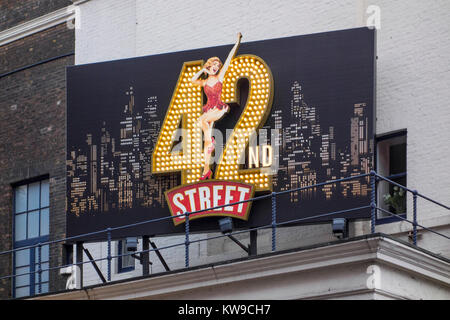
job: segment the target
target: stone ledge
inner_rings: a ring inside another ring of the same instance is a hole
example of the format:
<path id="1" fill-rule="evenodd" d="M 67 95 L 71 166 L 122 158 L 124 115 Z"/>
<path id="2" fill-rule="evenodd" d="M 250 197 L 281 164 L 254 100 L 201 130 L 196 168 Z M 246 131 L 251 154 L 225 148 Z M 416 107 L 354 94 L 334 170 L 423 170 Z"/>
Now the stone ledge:
<path id="1" fill-rule="evenodd" d="M 33 298 L 37 300 L 64 299 L 237 299 L 367 299 L 450 299 L 450 264 L 448 260 L 439 258 L 427 252 L 402 243 L 380 234 L 376 234 L 325 245 L 265 255 L 258 257 L 225 263 L 189 269 L 180 271 L 85 288 L 81 290 L 69 291 L 57 294 L 51 294 Z M 372 281 L 376 274 L 371 269 L 376 269 L 382 279 L 400 278 L 404 281 L 401 285 L 409 290 L 399 290 L 389 281 Z M 427 296 L 421 296 L 419 292 L 426 292 Z"/>
<path id="2" fill-rule="evenodd" d="M 71 5 L 64 8 L 59 9 L 29 21 L 23 23 L 13 27 L 7 29 L 0 32 L 0 47 L 9 43 L 34 34 L 42 31 L 75 18 L 75 5 Z"/>

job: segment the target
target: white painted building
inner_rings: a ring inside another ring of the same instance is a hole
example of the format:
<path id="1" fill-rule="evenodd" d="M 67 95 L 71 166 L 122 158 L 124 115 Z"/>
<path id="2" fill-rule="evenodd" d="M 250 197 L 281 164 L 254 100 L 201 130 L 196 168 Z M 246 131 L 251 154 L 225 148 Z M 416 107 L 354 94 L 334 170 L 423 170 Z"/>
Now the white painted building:
<path id="1" fill-rule="evenodd" d="M 185 0 L 162 1 L 132 0 L 90 0 L 74 2 L 76 6 L 70 8 L 75 15 L 75 63 L 83 64 L 222 45 L 232 43 L 237 32 L 242 32 L 244 42 L 362 27 L 375 24 L 377 28 L 376 134 L 380 139 L 377 157 L 379 174 L 389 175 L 389 146 L 406 143 L 407 186 L 447 206 L 450 202 L 450 171 L 447 166 L 450 155 L 450 108 L 447 103 L 450 99 L 450 66 L 448 56 L 450 48 L 450 2 L 446 0 L 403 0 L 399 1 L 383 0 L 250 1 L 238 0 L 223 1 Z M 138 286 L 137 280 L 131 283 L 94 287 L 90 290 L 99 298 L 208 298 L 211 288 L 229 283 L 234 287 L 244 288 L 249 278 L 247 267 L 257 270 L 254 279 L 280 276 L 283 282 L 271 282 L 271 286 L 279 287 L 272 296 L 253 295 L 256 284 L 243 293 L 242 298 L 363 298 L 450 299 L 450 276 L 449 271 L 450 243 L 449 239 L 419 228 L 418 247 L 434 252 L 433 256 L 388 238 L 379 237 L 292 253 L 234 263 L 229 266 L 222 264 L 218 268 L 227 275 L 212 279 L 211 267 L 149 278 L 147 285 L 162 286 L 162 282 L 175 283 L 184 279 L 192 284 L 180 289 L 178 284 L 154 292 L 128 291 L 125 287 Z M 335 241 L 329 224 L 277 229 L 278 250 L 291 249 Z M 197 266 L 233 259 L 246 257 L 246 253 L 227 238 L 220 238 L 191 244 L 191 266 Z M 418 198 L 418 223 L 450 237 L 450 211 L 426 200 Z M 377 223 L 375 231 L 411 243 L 409 235 L 413 226 L 406 222 Z M 161 251 L 171 270 L 184 268 L 184 245 Z M 134 271 L 119 273 L 117 261 L 113 263 L 112 281 L 143 275 L 141 265 L 136 260 Z M 357 221 L 350 224 L 350 238 L 370 234 L 370 221 Z M 270 253 L 271 248 L 271 232 L 265 231 L 258 234 L 258 254 Z M 91 265 L 86 264 L 83 286 L 94 286 L 102 282 Z M 106 257 L 106 243 L 85 245 L 95 258 Z M 184 236 L 152 239 L 159 247 L 184 242 Z M 163 267 L 153 251 L 150 255 L 152 275 L 165 271 Z M 356 266 L 354 282 L 348 285 L 349 274 L 345 270 L 345 264 Z M 406 218 L 412 220 L 412 195 L 408 193 Z M 370 287 L 366 279 L 376 273 L 381 273 L 381 280 Z M 315 289 L 309 292 L 290 294 L 304 283 Z M 335 261 L 332 253 L 337 247 L 344 248 L 340 261 Z M 306 255 L 323 250 L 328 252 L 322 260 Z M 75 291 L 64 298 L 86 298 L 81 291 Z M 291 288 L 285 288 L 290 272 L 296 275 Z M 214 234 L 192 235 L 191 240 L 209 238 Z M 307 268 L 301 267 L 306 259 L 313 259 L 315 264 Z M 106 275 L 106 261 L 97 262 L 102 272 Z M 276 264 L 273 268 L 254 266 L 264 262 Z M 438 264 L 433 274 L 427 274 L 427 266 Z M 391 134 L 402 132 L 393 140 L 382 140 Z M 238 237 L 245 244 L 249 242 L 248 233 Z M 212 298 L 229 298 L 226 290 Z M 338 263 L 340 272 L 326 273 Z M 395 256 L 393 252 L 409 257 L 407 262 Z M 416 258 L 422 262 L 420 268 L 412 265 Z M 186 289 L 197 295 L 185 296 Z M 116 243 L 113 248 L 113 255 L 119 251 Z M 333 288 L 333 292 L 327 294 L 327 288 Z M 413 280 L 410 275 L 424 280 Z M 357 249 L 359 243 L 366 247 Z M 387 252 L 388 258 L 379 252 Z M 368 269 L 374 263 L 377 267 Z M 300 256 L 290 260 L 295 254 Z"/>

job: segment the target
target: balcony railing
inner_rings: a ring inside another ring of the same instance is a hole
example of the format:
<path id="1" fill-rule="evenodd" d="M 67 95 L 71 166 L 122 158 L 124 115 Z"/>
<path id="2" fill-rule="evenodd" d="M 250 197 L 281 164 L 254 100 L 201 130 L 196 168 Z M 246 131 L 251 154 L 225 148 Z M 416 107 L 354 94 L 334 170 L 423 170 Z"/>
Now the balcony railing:
<path id="1" fill-rule="evenodd" d="M 255 197 L 250 199 L 186 213 L 178 216 L 185 216 L 185 226 L 184 241 L 162 247 L 142 250 L 134 252 L 134 254 L 147 255 L 151 252 L 156 252 L 159 256 L 159 251 L 166 249 L 182 246 L 185 248 L 185 267 L 189 268 L 191 259 L 189 255 L 189 249 L 192 244 L 254 231 L 265 229 L 271 229 L 271 249 L 274 253 L 277 249 L 277 241 L 276 232 L 277 228 L 282 226 L 302 223 L 314 219 L 327 217 L 331 218 L 339 214 L 366 209 L 370 211 L 370 233 L 374 234 L 376 231 L 376 220 L 377 212 L 383 212 L 389 215 L 393 216 L 412 225 L 412 244 L 417 247 L 417 236 L 418 228 L 428 231 L 448 240 L 450 240 L 449 236 L 419 224 L 418 222 L 417 201 L 418 197 L 422 198 L 449 211 L 450 207 L 432 199 L 420 193 L 416 190 L 412 190 L 376 173 L 374 170 L 369 173 L 357 175 L 284 191 L 272 193 Z M 112 241 L 112 232 L 117 230 L 130 228 L 159 221 L 173 219 L 172 215 L 164 218 L 152 219 L 137 223 L 130 224 L 118 227 L 112 227 L 97 231 L 66 238 L 44 242 L 33 245 L 0 252 L 0 257 L 3 255 L 13 254 L 17 251 L 29 249 L 37 248 L 37 270 L 30 272 L 18 275 L 14 273 L 0 277 L 0 280 L 10 279 L 14 279 L 18 276 L 34 274 L 37 278 L 39 283 L 38 294 L 42 292 L 41 284 L 43 271 L 50 271 L 73 266 L 81 267 L 87 263 L 93 263 L 104 283 L 111 281 L 111 268 L 113 259 L 129 255 L 131 253 L 126 253 L 118 255 L 112 255 L 111 251 Z M 370 203 L 364 206 L 331 212 L 323 213 L 282 222 L 277 222 L 277 197 L 281 195 L 305 190 L 342 182 L 360 179 L 369 177 L 371 186 Z M 235 231 L 228 233 L 210 237 L 204 239 L 190 240 L 190 224 L 189 219 L 190 215 L 218 208 L 221 208 L 251 201 L 257 201 L 270 198 L 272 203 L 271 218 L 271 223 L 263 226 L 242 230 Z M 43 245 L 52 245 L 67 242 L 73 243 L 80 239 L 95 235 L 104 235 L 107 242 L 107 256 L 86 261 L 79 261 L 66 265 L 51 267 L 43 269 L 41 261 L 41 250 Z M 404 190 L 413 195 L 412 221 L 377 206 L 376 199 L 376 185 L 377 181 L 385 181 Z M 106 279 L 102 276 L 95 263 L 101 261 L 107 261 L 107 275 Z"/>

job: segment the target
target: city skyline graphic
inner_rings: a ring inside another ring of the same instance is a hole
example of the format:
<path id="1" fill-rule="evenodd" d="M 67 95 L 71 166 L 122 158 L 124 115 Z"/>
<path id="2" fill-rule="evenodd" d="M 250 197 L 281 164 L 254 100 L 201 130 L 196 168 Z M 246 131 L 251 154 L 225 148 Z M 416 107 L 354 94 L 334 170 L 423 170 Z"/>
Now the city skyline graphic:
<path id="1" fill-rule="evenodd" d="M 128 103 L 111 109 L 120 112 L 115 124 L 104 119 L 96 131 L 83 133 L 85 137 L 83 145 L 69 146 L 67 162 L 68 184 L 67 211 L 77 217 L 84 214 L 114 211 L 125 211 L 135 208 L 166 208 L 169 215 L 164 192 L 180 184 L 181 180 L 179 172 L 161 175 L 151 173 L 151 162 L 153 149 L 161 129 L 162 119 L 158 114 L 159 106 L 157 95 L 147 96 L 145 105 L 136 104 L 134 87 L 130 86 L 123 94 L 127 97 Z M 264 128 L 279 130 L 279 139 L 272 142 L 274 148 L 279 148 L 279 152 L 274 162 L 279 164 L 278 170 L 273 177 L 274 191 L 281 191 L 308 186 L 323 182 L 370 172 L 373 164 L 373 154 L 374 142 L 369 133 L 369 112 L 366 101 L 355 101 L 351 107 L 353 112 L 344 125 L 324 125 L 321 121 L 321 106 L 310 106 L 307 102 L 307 95 L 298 81 L 293 81 L 289 91 L 281 93 L 290 96 L 290 104 L 285 106 L 273 106 L 271 114 Z M 290 203 L 296 203 L 302 200 L 331 200 L 341 198 L 351 198 L 366 197 L 370 191 L 369 178 L 356 180 L 290 193 Z"/>
<path id="2" fill-rule="evenodd" d="M 282 191 L 310 186 L 315 184 L 369 173 L 373 165 L 374 138 L 370 138 L 368 109 L 366 102 L 354 103 L 352 116 L 348 120 L 347 126 L 334 126 L 322 127 L 320 121 L 320 107 L 309 106 L 304 98 L 302 86 L 295 80 L 291 87 L 290 115 L 283 114 L 283 110 L 275 108 L 271 115 L 274 124 L 274 128 L 280 131 L 279 141 L 275 141 L 275 147 L 279 147 L 278 163 L 279 163 L 277 174 L 273 176 L 274 191 Z M 352 197 L 366 197 L 370 191 L 370 180 L 369 178 L 325 185 L 319 189 L 313 188 L 290 193 L 290 202 L 295 203 L 307 199 L 311 200 L 318 199 L 332 200 L 339 194 L 345 198 Z M 350 130 L 349 139 L 342 140 L 337 137 L 342 129 Z"/>

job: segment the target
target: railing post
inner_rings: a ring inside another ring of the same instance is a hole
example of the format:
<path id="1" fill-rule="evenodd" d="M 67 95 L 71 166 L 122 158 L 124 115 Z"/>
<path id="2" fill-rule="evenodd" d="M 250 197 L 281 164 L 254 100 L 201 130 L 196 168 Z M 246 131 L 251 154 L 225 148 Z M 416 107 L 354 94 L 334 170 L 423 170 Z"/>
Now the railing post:
<path id="1" fill-rule="evenodd" d="M 276 192 L 272 192 L 272 224 L 271 222 L 272 228 L 272 250 L 273 252 L 276 251 Z"/>
<path id="2" fill-rule="evenodd" d="M 145 276 L 150 274 L 149 271 L 149 242 L 150 244 L 149 236 L 143 236 L 142 239 L 143 244 L 142 247 L 143 251 L 144 251 L 141 256 L 142 258 L 142 274 Z"/>
<path id="3" fill-rule="evenodd" d="M 40 242 L 39 241 L 38 248 L 38 271 L 37 269 L 38 275 L 38 293 L 42 293 L 42 283 L 41 285 L 42 279 L 42 274 L 41 257 L 41 250 L 42 246 Z"/>
<path id="4" fill-rule="evenodd" d="M 111 281 L 111 259 L 112 261 L 111 252 L 111 230 L 109 227 L 107 230 L 107 275 L 108 281 Z"/>
<path id="5" fill-rule="evenodd" d="M 257 255 L 257 230 L 254 230 L 250 231 L 250 239 L 249 252 L 249 256 L 252 256 Z"/>
<path id="6" fill-rule="evenodd" d="M 371 233 L 373 234 L 375 233 L 376 215 L 376 172 L 372 170 L 370 173 L 371 194 L 371 201 L 370 205 L 371 209 Z"/>
<path id="7" fill-rule="evenodd" d="M 189 222 L 189 213 L 186 213 L 185 218 L 185 267 L 188 268 L 189 266 L 189 247 L 190 243 L 189 238 L 189 233 L 190 229 Z"/>
<path id="8" fill-rule="evenodd" d="M 417 195 L 418 193 L 415 189 L 413 192 L 413 243 L 416 247 L 417 243 Z"/>
<path id="9" fill-rule="evenodd" d="M 83 275 L 84 271 L 83 256 L 83 242 L 77 242 L 76 245 L 76 288 L 78 289 L 82 289 L 83 285 Z"/>

